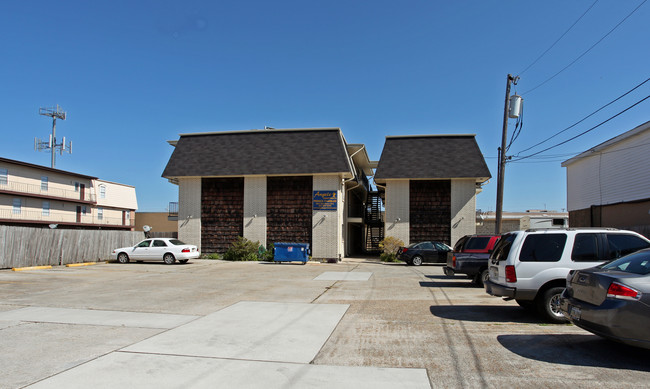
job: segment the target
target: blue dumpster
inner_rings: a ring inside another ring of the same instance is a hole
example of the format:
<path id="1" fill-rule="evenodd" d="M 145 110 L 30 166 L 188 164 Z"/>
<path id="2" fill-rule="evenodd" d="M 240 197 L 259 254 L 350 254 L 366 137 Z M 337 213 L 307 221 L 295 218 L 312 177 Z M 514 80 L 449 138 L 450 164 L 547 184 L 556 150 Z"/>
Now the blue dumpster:
<path id="1" fill-rule="evenodd" d="M 303 264 L 306 264 L 309 258 L 309 244 L 301 243 L 287 243 L 279 242 L 274 244 L 274 262 L 289 262 L 294 261 L 303 262 Z"/>

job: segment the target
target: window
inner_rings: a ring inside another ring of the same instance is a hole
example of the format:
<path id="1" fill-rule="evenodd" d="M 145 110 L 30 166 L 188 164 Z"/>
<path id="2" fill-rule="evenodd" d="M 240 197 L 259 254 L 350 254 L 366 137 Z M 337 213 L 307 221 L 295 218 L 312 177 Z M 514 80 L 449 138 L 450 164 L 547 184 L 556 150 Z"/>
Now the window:
<path id="1" fill-rule="evenodd" d="M 86 206 L 82 206 L 81 211 L 82 214 L 85 215 L 87 214 L 87 208 Z"/>
<path id="2" fill-rule="evenodd" d="M 566 234 L 532 234 L 527 236 L 522 247 L 519 260 L 523 262 L 556 262 L 560 260 L 564 249 L 567 238 Z"/>
<path id="3" fill-rule="evenodd" d="M 125 211 L 125 221 L 130 221 L 130 211 Z"/>
<path id="4" fill-rule="evenodd" d="M 565 224 L 565 223 L 564 219 L 558 218 L 556 218 L 552 220 L 552 225 L 555 226 L 564 226 Z"/>
<path id="5" fill-rule="evenodd" d="M 153 247 L 165 247 L 167 246 L 165 242 L 161 240 L 154 240 L 153 243 Z"/>
<path id="6" fill-rule="evenodd" d="M 515 240 L 516 236 L 515 234 L 507 234 L 498 241 L 490 258 L 496 261 L 502 261 L 506 260 L 508 256 L 512 246 L 513 241 Z"/>
<path id="7" fill-rule="evenodd" d="M 468 240 L 468 241 L 465 247 L 466 250 L 484 250 L 487 246 L 490 240 L 490 237 L 473 237 Z"/>
<path id="8" fill-rule="evenodd" d="M 41 191 L 48 191 L 48 181 L 49 181 L 47 176 L 42 176 L 41 179 Z"/>
<path id="9" fill-rule="evenodd" d="M 141 242 L 135 247 L 149 247 L 151 243 L 151 241 L 150 240 L 146 240 Z"/>
<path id="10" fill-rule="evenodd" d="M 13 201 L 13 214 L 21 214 L 21 207 L 22 203 L 21 199 L 17 198 L 14 198 Z"/>
<path id="11" fill-rule="evenodd" d="M 0 168 L 0 185 L 7 185 L 8 181 L 8 170 L 5 168 Z"/>
<path id="12" fill-rule="evenodd" d="M 628 254 L 635 252 L 641 249 L 650 247 L 650 245 L 644 240 L 634 235 L 620 234 L 607 234 L 607 238 L 609 245 L 609 259 L 616 259 Z"/>
<path id="13" fill-rule="evenodd" d="M 98 220 L 103 220 L 103 215 L 104 211 L 103 208 L 98 208 L 97 211 L 97 216 Z"/>
<path id="14" fill-rule="evenodd" d="M 105 199 L 106 197 L 106 186 L 104 185 L 100 185 L 99 187 L 100 197 L 101 199 Z"/>
<path id="15" fill-rule="evenodd" d="M 50 202 L 48 201 L 43 201 L 42 204 L 42 216 L 50 216 Z"/>
<path id="16" fill-rule="evenodd" d="M 80 184 L 79 182 L 75 182 L 75 192 L 79 192 Z"/>
<path id="17" fill-rule="evenodd" d="M 576 235 L 572 252 L 571 259 L 574 261 L 599 261 L 600 259 L 598 247 L 598 235 L 590 233 L 581 233 Z"/>
<path id="18" fill-rule="evenodd" d="M 418 249 L 429 250 L 433 250 L 434 248 L 432 243 L 430 242 L 423 242 L 417 247 Z"/>

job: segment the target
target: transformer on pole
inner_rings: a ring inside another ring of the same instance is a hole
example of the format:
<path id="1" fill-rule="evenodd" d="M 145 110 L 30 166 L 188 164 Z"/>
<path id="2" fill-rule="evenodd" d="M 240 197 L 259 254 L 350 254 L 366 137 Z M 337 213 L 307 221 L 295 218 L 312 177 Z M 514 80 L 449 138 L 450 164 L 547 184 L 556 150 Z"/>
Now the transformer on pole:
<path id="1" fill-rule="evenodd" d="M 39 108 L 39 115 L 52 117 L 53 122 L 52 125 L 52 133 L 49 138 L 50 139 L 45 141 L 35 138 L 34 143 L 35 151 L 50 150 L 51 154 L 51 167 L 55 169 L 56 159 L 56 151 L 58 150 L 61 156 L 64 151 L 71 154 L 71 141 L 66 144 L 66 140 L 64 136 L 61 143 L 57 143 L 56 134 L 56 119 L 66 120 L 66 112 L 62 111 L 60 106 L 56 105 L 56 107 L 48 108 Z"/>

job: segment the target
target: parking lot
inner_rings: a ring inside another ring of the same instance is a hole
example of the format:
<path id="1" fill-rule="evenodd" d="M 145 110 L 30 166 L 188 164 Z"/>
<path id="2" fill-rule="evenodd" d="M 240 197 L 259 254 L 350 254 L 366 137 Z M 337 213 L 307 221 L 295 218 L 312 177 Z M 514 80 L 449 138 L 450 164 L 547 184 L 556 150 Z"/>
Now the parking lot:
<path id="1" fill-rule="evenodd" d="M 650 352 L 612 343 L 570 325 L 547 325 L 514 303 L 491 297 L 462 277 L 446 278 L 439 265 L 414 267 L 355 257 L 336 264 L 239 262 L 195 260 L 185 265 L 165 265 L 161 263 L 106 263 L 81 267 L 56 267 L 48 270 L 0 271 L 0 388 L 37 387 L 255 387 L 264 388 L 309 387 L 436 388 L 495 387 L 644 387 L 650 379 Z"/>

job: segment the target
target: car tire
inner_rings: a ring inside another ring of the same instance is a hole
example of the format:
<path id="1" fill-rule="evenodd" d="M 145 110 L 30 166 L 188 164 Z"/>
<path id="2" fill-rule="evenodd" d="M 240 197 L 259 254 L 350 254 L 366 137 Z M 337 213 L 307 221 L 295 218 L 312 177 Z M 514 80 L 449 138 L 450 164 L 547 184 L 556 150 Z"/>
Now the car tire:
<path id="1" fill-rule="evenodd" d="M 476 275 L 473 281 L 478 287 L 482 287 L 486 284 L 485 283 L 489 278 L 489 271 L 488 269 L 484 269 Z"/>
<path id="2" fill-rule="evenodd" d="M 560 296 L 565 288 L 561 287 L 552 287 L 545 290 L 537 299 L 536 304 L 538 312 L 544 319 L 552 323 L 560 324 L 568 322 L 568 320 L 562 313 L 559 308 Z"/>
<path id="3" fill-rule="evenodd" d="M 167 253 L 163 256 L 163 260 L 165 264 L 169 265 L 173 264 L 176 260 L 172 253 Z"/>
<path id="4" fill-rule="evenodd" d="M 179 260 L 179 263 L 184 264 L 188 262 L 189 260 L 190 259 L 185 259 L 183 260 Z"/>
<path id="5" fill-rule="evenodd" d="M 129 262 L 130 261 L 128 255 L 125 253 L 119 253 L 117 257 L 117 261 L 122 264 L 125 264 Z"/>
<path id="6" fill-rule="evenodd" d="M 416 255 L 410 261 L 413 266 L 419 266 L 422 264 L 423 260 L 421 256 L 417 255 Z"/>

